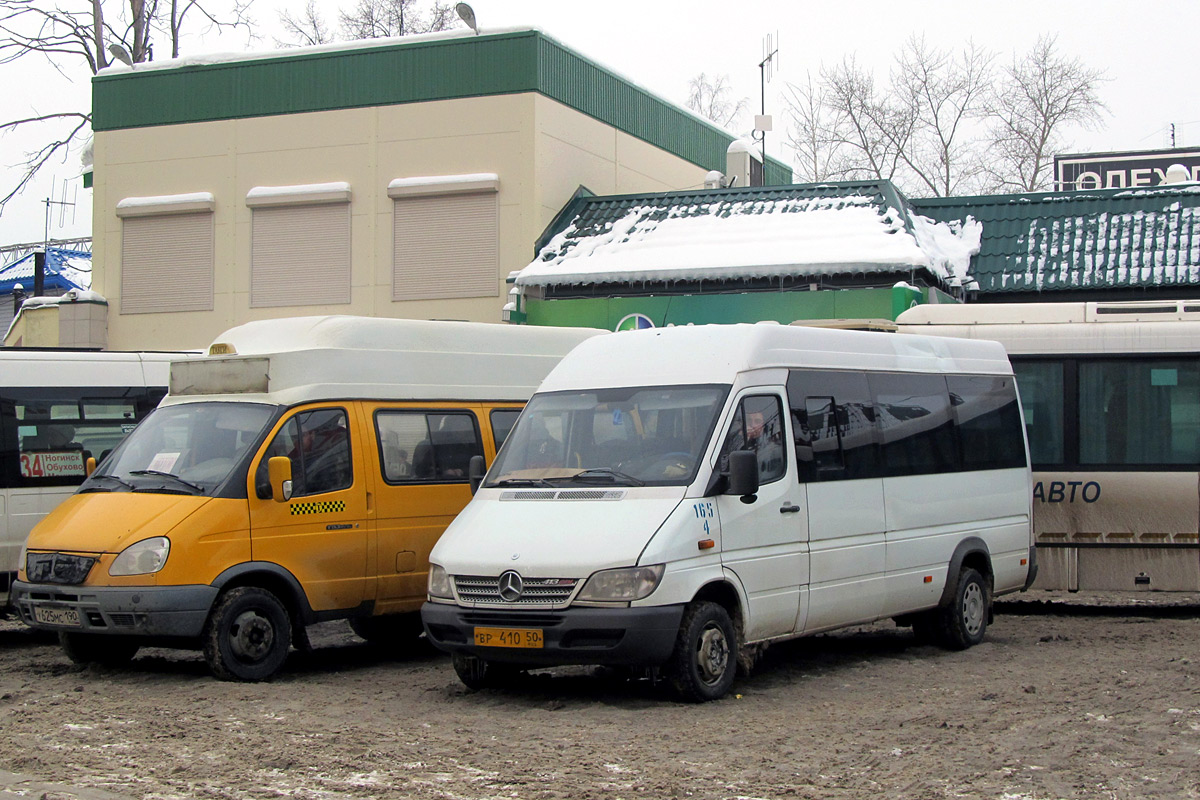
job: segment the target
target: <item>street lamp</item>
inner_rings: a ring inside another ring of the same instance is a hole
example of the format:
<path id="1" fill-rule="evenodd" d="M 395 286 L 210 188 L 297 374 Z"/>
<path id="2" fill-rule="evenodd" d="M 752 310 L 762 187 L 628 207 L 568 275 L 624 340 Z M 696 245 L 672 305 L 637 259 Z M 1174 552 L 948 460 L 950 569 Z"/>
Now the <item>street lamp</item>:
<path id="1" fill-rule="evenodd" d="M 474 12 L 470 5 L 464 2 L 458 2 L 455 8 L 456 12 L 461 19 L 478 35 L 479 31 Z"/>
<path id="2" fill-rule="evenodd" d="M 107 48 L 111 55 L 117 60 L 125 64 L 133 69 L 133 61 L 129 52 L 124 46 L 119 43 L 110 43 Z"/>

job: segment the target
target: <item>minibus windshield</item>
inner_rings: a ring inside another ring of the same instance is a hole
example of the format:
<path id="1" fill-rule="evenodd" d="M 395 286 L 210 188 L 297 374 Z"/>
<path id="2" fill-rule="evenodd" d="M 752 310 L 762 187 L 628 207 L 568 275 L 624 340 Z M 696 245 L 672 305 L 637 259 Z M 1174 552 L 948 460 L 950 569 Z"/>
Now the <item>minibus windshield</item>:
<path id="1" fill-rule="evenodd" d="M 194 494 L 209 494 L 227 479 L 233 469 L 243 461 L 249 449 L 260 440 L 263 430 L 273 418 L 276 408 L 270 405 L 251 403 L 203 402 L 161 407 L 148 416 L 92 475 L 81 488 L 80 492 L 128 491 Z"/>
<path id="2" fill-rule="evenodd" d="M 498 456 L 485 485 L 489 487 L 581 484 L 646 485 L 688 485 L 693 479 L 729 387 L 722 385 L 663 387 L 627 387 L 541 394 L 533 396 Z"/>

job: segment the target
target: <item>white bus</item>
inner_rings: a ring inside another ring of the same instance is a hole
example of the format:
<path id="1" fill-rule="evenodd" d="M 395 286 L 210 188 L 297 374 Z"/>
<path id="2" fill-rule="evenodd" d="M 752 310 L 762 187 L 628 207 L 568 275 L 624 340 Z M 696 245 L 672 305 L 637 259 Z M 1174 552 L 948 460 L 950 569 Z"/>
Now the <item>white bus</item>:
<path id="1" fill-rule="evenodd" d="M 179 353 L 148 353 L 48 350 L 0 349 L 0 611 L 6 609 L 22 546 L 33 526 L 84 481 L 89 456 L 101 461 L 147 413 L 154 409 L 167 390 L 170 360 L 185 357 Z"/>
<path id="2" fill-rule="evenodd" d="M 890 617 L 913 628 L 917 637 L 961 649 L 983 641 L 994 597 L 1027 588 L 1036 570 L 1030 521 L 1030 473 L 1012 369 L 996 343 L 761 324 L 707 325 L 623 332 L 582 342 L 550 373 L 526 408 L 471 503 L 449 527 L 430 555 L 429 598 L 422 611 L 428 638 L 451 654 L 456 672 L 469 687 L 488 686 L 520 670 L 568 663 L 658 669 L 685 700 L 717 699 L 731 688 L 736 660 L 776 641 Z"/>
<path id="3" fill-rule="evenodd" d="M 1196 301 L 958 305 L 923 305 L 902 313 L 897 321 L 901 332 L 1001 341 L 1011 357 L 1023 403 L 1034 472 L 1034 515 L 1040 570 L 1035 589 L 1200 591 L 1200 302 Z"/>

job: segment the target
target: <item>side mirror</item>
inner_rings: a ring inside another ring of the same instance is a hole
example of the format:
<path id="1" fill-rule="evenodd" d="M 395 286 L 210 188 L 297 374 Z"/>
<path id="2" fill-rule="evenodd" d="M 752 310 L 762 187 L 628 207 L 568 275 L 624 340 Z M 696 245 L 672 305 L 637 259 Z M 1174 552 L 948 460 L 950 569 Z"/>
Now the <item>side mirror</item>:
<path id="1" fill-rule="evenodd" d="M 740 495 L 744 503 L 753 503 L 756 499 L 755 495 L 759 486 L 759 471 L 758 458 L 755 452 L 747 450 L 740 450 L 729 453 L 728 470 L 728 486 L 726 493 L 734 495 Z"/>
<path id="2" fill-rule="evenodd" d="M 89 477 L 96 470 L 97 462 L 94 457 L 89 456 L 86 460 L 85 465 L 85 476 Z"/>
<path id="3" fill-rule="evenodd" d="M 470 458 L 468 466 L 468 474 L 470 487 L 472 495 L 476 493 L 481 485 L 487 470 L 485 459 L 482 455 L 475 455 Z"/>
<path id="4" fill-rule="evenodd" d="M 271 495 L 274 500 L 281 503 L 290 500 L 292 493 L 292 469 L 291 460 L 285 456 L 276 456 L 269 459 L 268 464 L 268 472 L 271 489 Z"/>

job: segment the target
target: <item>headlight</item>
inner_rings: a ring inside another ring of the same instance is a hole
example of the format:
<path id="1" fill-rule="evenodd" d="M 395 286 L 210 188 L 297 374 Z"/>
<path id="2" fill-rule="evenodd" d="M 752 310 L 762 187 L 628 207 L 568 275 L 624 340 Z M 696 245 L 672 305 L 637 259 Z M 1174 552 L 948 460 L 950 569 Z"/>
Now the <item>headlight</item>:
<path id="1" fill-rule="evenodd" d="M 432 597 L 447 599 L 452 599 L 453 595 L 451 589 L 449 577 L 445 569 L 439 565 L 431 563 L 430 567 L 428 581 L 428 594 Z"/>
<path id="2" fill-rule="evenodd" d="M 577 597 L 578 600 L 591 601 L 631 601 L 643 599 L 651 594 L 657 587 L 662 577 L 666 565 L 660 564 L 651 566 L 624 568 L 601 571 L 591 575 Z"/>
<path id="3" fill-rule="evenodd" d="M 18 573 L 23 575 L 26 574 L 27 570 L 28 549 L 27 544 L 22 546 L 18 563 Z"/>
<path id="4" fill-rule="evenodd" d="M 169 555 L 170 543 L 166 537 L 155 537 L 132 544 L 118 555 L 109 569 L 110 576 L 122 576 L 148 574 L 154 573 L 162 569 Z"/>

